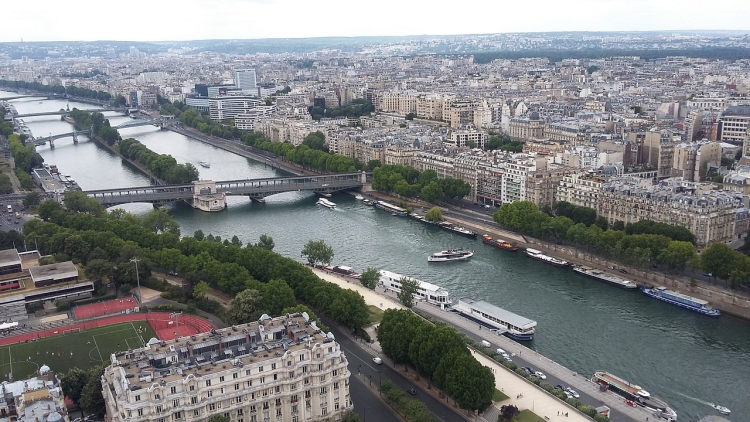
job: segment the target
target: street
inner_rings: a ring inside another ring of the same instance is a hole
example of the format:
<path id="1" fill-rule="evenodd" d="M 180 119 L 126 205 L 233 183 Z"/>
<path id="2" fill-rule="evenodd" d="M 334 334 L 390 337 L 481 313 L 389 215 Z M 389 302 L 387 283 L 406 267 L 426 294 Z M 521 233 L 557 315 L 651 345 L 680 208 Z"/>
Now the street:
<path id="1" fill-rule="evenodd" d="M 384 359 L 383 364 L 377 365 L 371 360 L 375 355 L 364 350 L 349 337 L 345 335 L 328 321 L 321 318 L 322 322 L 327 325 L 346 354 L 349 363 L 348 367 L 352 374 L 350 391 L 355 407 L 355 412 L 365 421 L 365 411 L 370 421 L 392 421 L 398 419 L 388 406 L 376 396 L 376 392 L 369 388 L 370 382 L 375 388 L 384 380 L 389 379 L 405 392 L 410 388 L 414 388 L 418 393 L 414 396 L 406 396 L 422 401 L 437 419 L 447 422 L 465 422 L 466 418 L 460 415 L 449 405 L 423 390 L 421 386 L 417 383 L 405 378 L 402 374 L 394 369 L 388 361 Z"/>

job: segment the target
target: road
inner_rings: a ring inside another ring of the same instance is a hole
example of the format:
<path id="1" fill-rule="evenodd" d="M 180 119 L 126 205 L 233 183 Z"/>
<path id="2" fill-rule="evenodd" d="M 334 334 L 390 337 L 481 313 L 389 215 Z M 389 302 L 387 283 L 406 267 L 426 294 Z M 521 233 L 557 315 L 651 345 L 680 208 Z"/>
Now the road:
<path id="1" fill-rule="evenodd" d="M 381 365 L 376 364 L 371 360 L 375 355 L 364 349 L 357 343 L 328 321 L 321 318 L 322 322 L 329 327 L 347 357 L 352 381 L 350 390 L 355 407 L 355 412 L 366 422 L 364 413 L 367 412 L 367 418 L 372 421 L 391 421 L 400 420 L 395 415 L 376 395 L 374 391 L 369 388 L 369 384 L 376 386 L 384 380 L 389 379 L 404 391 L 413 387 L 418 393 L 412 397 L 423 402 L 435 417 L 444 422 L 467 422 L 465 418 L 444 402 L 423 390 L 419 384 L 406 378 L 386 361 Z"/>

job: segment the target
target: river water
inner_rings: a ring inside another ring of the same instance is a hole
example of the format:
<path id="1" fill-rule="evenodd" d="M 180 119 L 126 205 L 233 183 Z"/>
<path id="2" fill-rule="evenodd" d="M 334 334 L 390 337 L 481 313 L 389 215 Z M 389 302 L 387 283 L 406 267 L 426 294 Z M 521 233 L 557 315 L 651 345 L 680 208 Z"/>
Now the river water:
<path id="1" fill-rule="evenodd" d="M 476 241 L 365 206 L 348 194 L 335 194 L 331 199 L 339 205 L 336 210 L 315 206 L 316 198 L 310 193 L 286 193 L 267 198 L 265 204 L 253 203 L 246 198 L 230 197 L 228 210 L 218 213 L 204 213 L 179 202 L 169 212 L 180 223 L 183 234 L 191 234 L 198 229 L 226 238 L 236 235 L 245 243 L 254 242 L 264 233 L 273 237 L 277 252 L 298 259 L 304 244 L 311 239 L 324 239 L 335 251 L 334 263 L 351 266 L 360 271 L 369 266 L 390 270 L 437 284 L 448 289 L 454 301 L 463 296 L 478 297 L 537 321 L 537 334 L 531 346 L 550 358 L 579 373 L 590 375 L 597 370 L 606 370 L 635 383 L 668 402 L 678 413 L 682 421 L 714 413 L 707 402 L 714 402 L 732 408 L 732 420 L 750 420 L 750 406 L 747 395 L 750 390 L 750 323 L 728 316 L 710 318 L 651 299 L 639 292 L 628 292 L 578 275 L 569 270 L 559 269 L 528 259 L 522 254 L 493 249 Z M 146 126 L 121 131 L 122 137 L 135 137 L 155 152 L 172 154 L 178 161 L 195 163 L 202 179 L 225 180 L 277 176 L 276 170 L 174 133 Z M 76 146 L 70 139 L 58 139 L 53 150 L 46 146 L 37 148 L 47 163 L 58 165 L 62 173 L 69 174 L 86 190 L 148 185 L 148 179 L 96 144 L 82 137 Z M 476 250 L 471 262 L 428 264 L 426 258 L 430 253 L 450 247 L 467 247 Z M 25 118 L 35 136 L 69 132 L 73 126 L 55 117 Z M 19 113 L 58 110 L 67 103 L 57 100 L 15 100 Z M 147 204 L 131 204 L 122 207 L 132 212 L 145 213 L 153 208 Z M 129 117 L 109 115 L 112 126 L 128 121 Z M 196 165 L 203 159 L 212 165 L 207 169 Z M 87 105 L 70 103 L 70 107 L 91 108 Z M 0 98 L 11 95 L 0 91 Z"/>

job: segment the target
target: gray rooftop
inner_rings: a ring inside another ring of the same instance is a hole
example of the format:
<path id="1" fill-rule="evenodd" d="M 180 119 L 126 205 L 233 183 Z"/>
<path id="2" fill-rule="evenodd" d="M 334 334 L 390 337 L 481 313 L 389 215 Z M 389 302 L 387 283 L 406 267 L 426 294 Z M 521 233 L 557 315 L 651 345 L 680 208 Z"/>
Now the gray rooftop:
<path id="1" fill-rule="evenodd" d="M 476 309 L 493 316 L 512 325 L 521 329 L 531 328 L 536 326 L 537 322 L 535 321 L 498 307 L 490 303 L 481 300 L 469 298 L 460 298 L 459 302 L 467 303 Z"/>
<path id="2" fill-rule="evenodd" d="M 54 279 L 61 279 L 76 276 L 78 276 L 78 270 L 72 262 L 69 261 L 65 262 L 29 268 L 32 280 L 35 282 L 39 280 Z"/>
<path id="3" fill-rule="evenodd" d="M 15 249 L 8 249 L 6 250 L 0 250 L 0 267 L 3 267 L 13 265 L 21 265 L 21 260 L 18 253 Z"/>

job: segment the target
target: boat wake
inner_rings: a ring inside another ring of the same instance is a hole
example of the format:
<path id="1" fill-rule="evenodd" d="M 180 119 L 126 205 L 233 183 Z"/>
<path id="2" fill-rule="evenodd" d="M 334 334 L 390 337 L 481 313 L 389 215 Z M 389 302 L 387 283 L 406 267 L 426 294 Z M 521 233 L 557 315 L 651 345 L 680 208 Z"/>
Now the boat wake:
<path id="1" fill-rule="evenodd" d="M 713 403 L 708 401 L 707 401 L 697 398 L 681 393 L 677 391 L 672 391 L 675 393 L 681 396 L 693 401 L 704 405 L 709 407 L 713 407 Z"/>

